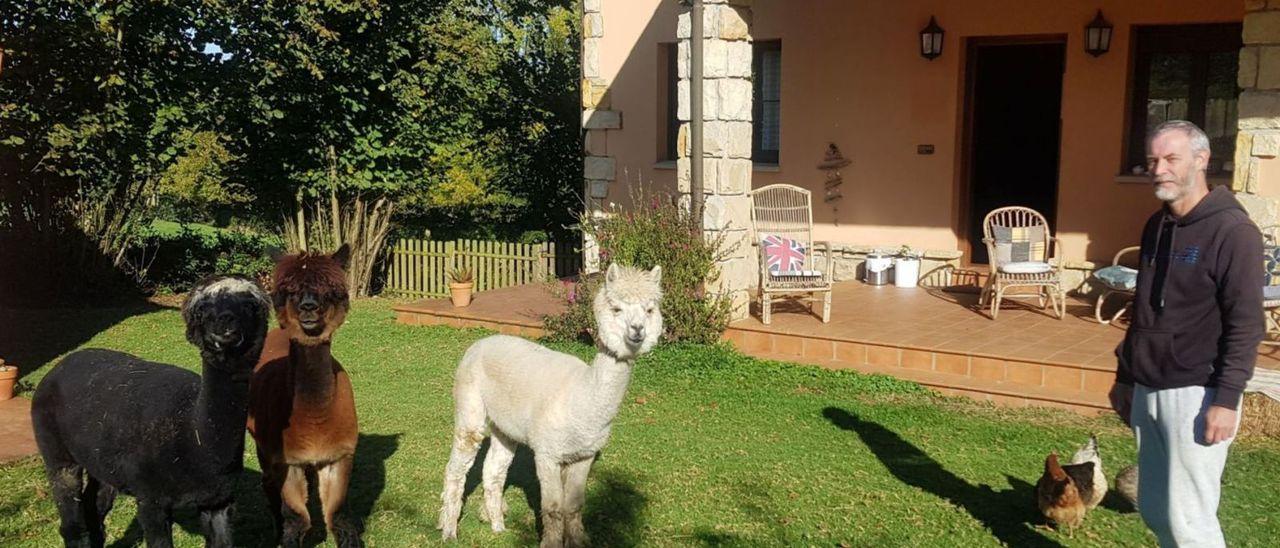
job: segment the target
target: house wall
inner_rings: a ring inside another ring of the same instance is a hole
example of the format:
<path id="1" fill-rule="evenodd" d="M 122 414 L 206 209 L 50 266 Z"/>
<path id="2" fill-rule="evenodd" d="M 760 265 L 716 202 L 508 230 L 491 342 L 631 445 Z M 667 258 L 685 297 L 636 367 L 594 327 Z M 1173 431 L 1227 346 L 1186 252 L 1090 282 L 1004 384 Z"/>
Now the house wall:
<path id="1" fill-rule="evenodd" d="M 960 156 L 966 37 L 1066 34 L 1067 38 L 1057 224 L 1064 254 L 1070 260 L 1107 260 L 1119 248 L 1136 243 L 1142 222 L 1158 206 L 1147 183 L 1117 181 L 1123 148 L 1131 25 L 1242 21 L 1245 4 L 1239 0 L 1164 0 L 1157 5 L 1121 0 L 998 0 L 883 2 L 864 0 L 754 0 L 752 33 L 755 39 L 782 39 L 783 49 L 781 156 L 777 170 L 753 172 L 754 188 L 782 181 L 815 190 L 815 238 L 861 245 L 897 246 L 904 243 L 923 249 L 958 249 Z M 615 159 L 618 180 L 643 181 L 661 190 L 675 191 L 675 171 L 658 163 L 660 119 L 659 42 L 675 42 L 678 4 L 673 0 L 603 0 L 604 34 L 599 43 L 600 76 L 609 83 L 610 108 L 622 112 L 622 129 L 608 133 L 607 154 Z M 828 142 L 835 142 L 853 163 L 843 170 L 843 199 L 833 205 L 822 203 L 823 173 L 816 169 Z M 1109 54 L 1095 58 L 1082 51 L 1083 28 L 1099 7 L 1116 29 Z M 944 54 L 931 62 L 918 55 L 918 33 L 932 14 L 946 31 Z M 1259 192 L 1280 192 L 1280 174 L 1264 167 Z M 627 184 L 614 183 L 607 199 L 615 201 L 627 195 Z M 917 155 L 918 144 L 934 144 L 934 155 Z"/>

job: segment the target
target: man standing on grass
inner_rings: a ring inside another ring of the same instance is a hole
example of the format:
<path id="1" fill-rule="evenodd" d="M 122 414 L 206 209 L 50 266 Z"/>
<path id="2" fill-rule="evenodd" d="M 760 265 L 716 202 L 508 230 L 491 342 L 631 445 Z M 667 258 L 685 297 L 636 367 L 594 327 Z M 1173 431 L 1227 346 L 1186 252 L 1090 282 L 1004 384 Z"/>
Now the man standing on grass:
<path id="1" fill-rule="evenodd" d="M 1147 157 L 1156 197 L 1165 205 L 1146 222 L 1141 241 L 1141 261 L 1130 329 L 1117 351 L 1118 363 L 1116 382 L 1110 394 L 1113 407 L 1136 433 L 1139 457 L 1139 509 L 1145 523 L 1156 534 L 1162 547 L 1226 546 L 1217 517 L 1223 471 L 1229 447 L 1239 425 L 1242 391 L 1253 373 L 1258 347 L 1265 331 L 1262 306 L 1263 267 L 1261 234 L 1228 188 L 1208 189 L 1205 171 L 1210 158 L 1210 143 L 1201 129 L 1187 121 L 1169 121 L 1155 128 L 1149 137 Z"/>

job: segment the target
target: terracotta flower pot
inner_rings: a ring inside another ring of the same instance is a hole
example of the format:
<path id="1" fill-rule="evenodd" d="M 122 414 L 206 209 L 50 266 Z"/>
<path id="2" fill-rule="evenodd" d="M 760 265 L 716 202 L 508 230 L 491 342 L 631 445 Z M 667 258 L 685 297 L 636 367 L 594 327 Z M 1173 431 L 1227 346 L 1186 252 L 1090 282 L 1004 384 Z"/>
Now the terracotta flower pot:
<path id="1" fill-rule="evenodd" d="M 474 282 L 468 282 L 466 283 L 449 283 L 451 301 L 455 307 L 465 307 L 469 305 L 471 301 L 472 291 Z"/>
<path id="2" fill-rule="evenodd" d="M 0 360 L 0 401 L 10 400 L 14 394 L 14 390 L 17 380 L 19 372 L 17 366 L 4 365 L 4 361 Z"/>

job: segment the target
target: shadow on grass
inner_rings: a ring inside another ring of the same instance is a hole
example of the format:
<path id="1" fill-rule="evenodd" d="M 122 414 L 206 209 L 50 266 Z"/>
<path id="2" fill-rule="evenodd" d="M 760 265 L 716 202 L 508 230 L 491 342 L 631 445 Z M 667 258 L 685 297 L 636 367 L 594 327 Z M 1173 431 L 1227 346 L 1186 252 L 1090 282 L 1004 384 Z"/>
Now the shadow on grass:
<path id="1" fill-rule="evenodd" d="M 376 502 L 386 486 L 385 462 L 398 450 L 400 434 L 360 434 L 348 492 L 347 511 L 363 525 L 371 516 Z M 262 476 L 259 471 L 246 469 L 239 479 L 236 492 L 236 510 L 233 518 L 235 546 L 267 547 L 276 546 L 274 524 L 261 487 Z M 327 536 L 316 488 L 317 484 L 313 473 L 308 473 L 309 487 L 308 505 L 312 519 L 312 526 L 303 545 L 310 547 L 321 545 Z M 114 548 L 125 548 L 141 545 L 145 539 L 141 525 L 135 516 L 122 536 L 108 544 Z M 174 516 L 175 526 L 192 535 L 201 535 L 199 516 L 194 509 L 184 508 L 176 511 Z"/>
<path id="2" fill-rule="evenodd" d="M 1041 520 L 1034 504 L 1034 485 L 1006 475 L 1011 486 L 1009 490 L 997 491 L 986 485 L 974 486 L 947 470 L 927 454 L 892 431 L 877 423 L 864 420 L 840 408 L 828 407 L 822 413 L 834 426 L 856 433 L 868 447 L 896 478 L 906 484 L 929 492 L 962 508 L 991 531 L 994 536 L 1006 545 L 1024 547 L 1054 547 L 1062 545 L 1033 530 L 1032 524 Z"/>
<path id="3" fill-rule="evenodd" d="M 149 313 L 164 309 L 160 306 L 143 301 L 109 308 L 10 308 L 0 306 L 0 356 L 7 364 L 19 366 L 21 379 L 27 379 L 31 373 L 60 356 L 83 345 L 93 337 L 130 317 Z"/>
<path id="4" fill-rule="evenodd" d="M 648 499 L 636 488 L 634 477 L 599 466 L 602 458 L 598 455 L 589 475 L 583 522 L 593 546 L 633 546 L 639 544 L 643 528 L 642 515 Z M 537 545 L 542 527 L 540 488 L 532 451 L 522 444 L 517 450 L 508 472 L 505 488 L 514 487 L 521 491 L 535 520 L 532 527 L 525 521 L 516 522 L 510 519 L 510 508 L 506 522 L 508 530 L 516 535 L 521 545 Z M 481 486 L 484 462 L 489 448 L 491 437 L 484 442 L 466 479 L 463 497 L 464 501 Z"/>

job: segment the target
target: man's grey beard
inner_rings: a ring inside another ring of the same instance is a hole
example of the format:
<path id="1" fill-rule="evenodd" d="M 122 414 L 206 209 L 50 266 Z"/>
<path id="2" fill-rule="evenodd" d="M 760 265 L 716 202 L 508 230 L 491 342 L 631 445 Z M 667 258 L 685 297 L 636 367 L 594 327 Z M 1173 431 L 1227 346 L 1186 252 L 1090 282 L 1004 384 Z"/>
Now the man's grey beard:
<path id="1" fill-rule="evenodd" d="M 1179 180 L 1175 180 L 1176 188 L 1170 189 L 1163 186 L 1156 186 L 1155 191 L 1155 196 L 1160 200 L 1166 203 L 1175 201 L 1183 197 L 1187 193 L 1191 186 L 1190 181 Z"/>

